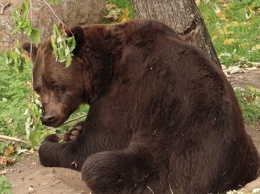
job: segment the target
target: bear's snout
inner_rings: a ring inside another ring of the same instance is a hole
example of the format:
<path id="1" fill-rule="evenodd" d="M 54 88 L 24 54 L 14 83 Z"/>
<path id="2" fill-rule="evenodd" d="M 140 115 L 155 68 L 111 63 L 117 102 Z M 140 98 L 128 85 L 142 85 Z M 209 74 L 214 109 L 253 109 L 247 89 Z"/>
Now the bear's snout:
<path id="1" fill-rule="evenodd" d="M 69 113 L 70 110 L 64 105 L 63 104 L 56 101 L 47 102 L 45 101 L 41 103 L 43 104 L 42 111 L 43 113 L 41 117 L 42 124 L 52 127 L 58 127 L 62 125 L 67 119 L 70 115 Z"/>
<path id="2" fill-rule="evenodd" d="M 56 120 L 56 116 L 54 112 L 53 112 L 49 114 L 44 114 L 41 118 L 43 124 L 48 126 L 52 126 L 52 125 L 55 121 Z"/>

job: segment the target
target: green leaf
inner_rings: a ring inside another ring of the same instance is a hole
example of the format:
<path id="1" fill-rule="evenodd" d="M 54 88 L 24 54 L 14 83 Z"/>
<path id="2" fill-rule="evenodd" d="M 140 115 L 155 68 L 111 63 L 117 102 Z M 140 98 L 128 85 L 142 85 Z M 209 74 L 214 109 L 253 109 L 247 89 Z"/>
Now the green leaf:
<path id="1" fill-rule="evenodd" d="M 51 43 L 53 48 L 53 52 L 56 58 L 56 60 L 62 63 L 65 62 L 66 67 L 70 66 L 71 62 L 72 64 L 73 54 L 73 50 L 74 50 L 76 46 L 76 42 L 74 37 L 68 37 L 65 31 L 58 28 L 56 24 L 54 24 L 53 29 L 53 34 L 51 37 Z"/>
<path id="2" fill-rule="evenodd" d="M 37 47 L 40 41 L 40 31 L 38 29 L 34 28 L 33 27 L 31 34 L 30 39 L 33 43 L 35 43 Z"/>

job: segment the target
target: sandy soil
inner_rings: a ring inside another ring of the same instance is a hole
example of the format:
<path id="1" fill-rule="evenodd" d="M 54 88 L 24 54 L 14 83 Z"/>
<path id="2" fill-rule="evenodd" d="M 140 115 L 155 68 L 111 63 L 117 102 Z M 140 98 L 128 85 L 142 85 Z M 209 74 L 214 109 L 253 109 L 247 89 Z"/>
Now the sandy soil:
<path id="1" fill-rule="evenodd" d="M 7 169 L 6 175 L 9 181 L 13 187 L 13 194 L 25 194 L 29 193 L 44 194 L 83 194 L 81 193 L 89 194 L 91 193 L 87 187 L 81 179 L 80 173 L 69 169 L 59 168 L 47 168 L 40 165 L 38 157 L 35 153 L 34 155 L 30 155 L 24 156 L 22 160 L 18 162 L 13 166 Z M 260 88 L 260 69 L 252 71 L 248 71 L 244 70 L 233 74 L 228 78 L 233 86 L 244 86 L 251 85 Z M 245 124 L 247 132 L 251 135 L 254 142 L 257 147 L 259 154 L 260 152 L 260 124 L 252 126 Z M 255 188 L 260 188 L 260 177 L 257 180 L 247 185 L 244 189 L 244 191 L 251 191 Z"/>
<path id="2" fill-rule="evenodd" d="M 13 194 L 26 194 L 28 193 L 43 194 L 87 194 L 91 193 L 85 184 L 81 179 L 81 173 L 70 169 L 60 168 L 56 168 L 43 167 L 40 163 L 37 154 L 32 155 L 27 155 L 23 157 L 22 161 L 18 162 L 13 166 L 8 169 L 7 172 L 8 181 L 12 184 L 13 188 Z"/>

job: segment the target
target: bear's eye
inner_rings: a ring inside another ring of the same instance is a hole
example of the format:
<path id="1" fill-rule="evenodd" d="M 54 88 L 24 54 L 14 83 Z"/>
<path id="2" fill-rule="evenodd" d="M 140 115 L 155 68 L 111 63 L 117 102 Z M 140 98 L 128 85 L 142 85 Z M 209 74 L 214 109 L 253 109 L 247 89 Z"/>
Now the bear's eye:
<path id="1" fill-rule="evenodd" d="M 54 84 L 53 86 L 52 84 L 52 91 L 57 92 L 64 92 L 65 90 L 65 86 L 59 85 Z"/>

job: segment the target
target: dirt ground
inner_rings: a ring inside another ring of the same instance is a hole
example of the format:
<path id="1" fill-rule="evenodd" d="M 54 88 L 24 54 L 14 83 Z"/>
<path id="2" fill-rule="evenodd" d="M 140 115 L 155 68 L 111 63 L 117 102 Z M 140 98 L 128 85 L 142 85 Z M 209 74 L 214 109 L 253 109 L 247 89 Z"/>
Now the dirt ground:
<path id="1" fill-rule="evenodd" d="M 17 163 L 6 170 L 6 176 L 8 177 L 8 181 L 12 184 L 13 188 L 13 194 L 25 194 L 29 193 L 42 194 L 83 194 L 81 193 L 89 194 L 91 193 L 87 187 L 81 179 L 80 173 L 69 169 L 61 168 L 47 168 L 40 165 L 38 156 L 36 154 L 24 156 L 22 160 Z M 233 86 L 243 86 L 251 85 L 255 87 L 260 88 L 260 68 L 256 68 L 255 70 L 234 70 L 235 73 L 228 77 L 228 78 Z M 257 147 L 259 154 L 260 152 L 260 124 L 252 126 L 245 124 L 247 132 L 251 135 L 254 142 Z M 251 191 L 256 188 L 260 188 L 260 176 L 257 180 L 247 185 L 243 190 L 245 192 Z M 229 70 L 223 70 L 227 72 Z"/>

